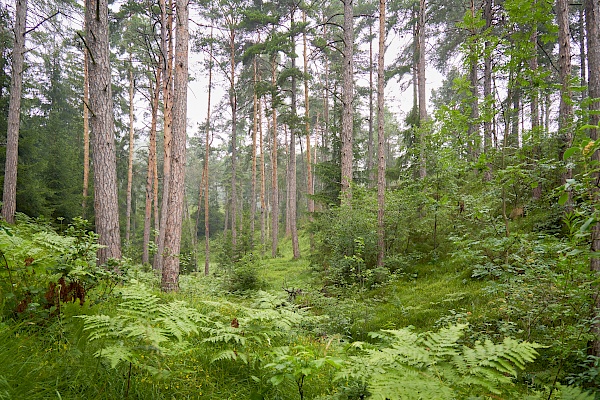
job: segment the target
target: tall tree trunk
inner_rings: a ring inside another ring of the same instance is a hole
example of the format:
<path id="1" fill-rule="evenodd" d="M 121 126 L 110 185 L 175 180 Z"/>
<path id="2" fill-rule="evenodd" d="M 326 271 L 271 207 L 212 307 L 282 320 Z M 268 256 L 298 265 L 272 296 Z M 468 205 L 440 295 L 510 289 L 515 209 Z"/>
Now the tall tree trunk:
<path id="1" fill-rule="evenodd" d="M 161 85 L 162 66 L 160 60 L 155 73 L 156 80 L 154 88 L 150 87 L 151 105 L 151 124 L 149 141 L 148 164 L 146 186 L 146 199 L 145 204 L 142 258 L 142 264 L 148 264 L 150 260 L 149 253 L 149 247 L 151 232 L 152 206 L 154 199 L 153 194 L 155 182 L 155 174 L 157 161 L 156 152 L 157 145 L 156 144 L 157 125 L 159 101 Z"/>
<path id="2" fill-rule="evenodd" d="M 311 147 L 311 139 L 310 134 L 311 128 L 309 119 L 310 115 L 309 89 L 308 80 L 308 61 L 307 40 L 306 29 L 303 33 L 303 51 L 304 93 L 305 115 L 306 152 L 307 174 L 307 209 L 309 216 L 309 221 L 312 223 L 314 211 L 314 188 L 312 172 Z M 314 242 L 313 235 L 311 232 L 310 237 L 310 246 L 312 251 L 314 247 Z M 303 9 L 303 23 L 306 23 L 306 13 Z"/>
<path id="3" fill-rule="evenodd" d="M 579 22 L 578 26 L 579 34 L 579 41 L 580 73 L 580 84 L 584 89 L 581 96 L 585 97 L 587 90 L 585 89 L 587 85 L 586 74 L 586 45 L 585 47 L 586 39 L 585 23 L 584 10 L 584 6 L 583 4 L 578 8 L 579 16 Z"/>
<path id="4" fill-rule="evenodd" d="M 572 129 L 573 111 L 571 101 L 571 88 L 570 84 L 571 72 L 571 54 L 570 41 L 569 18 L 569 4 L 567 0 L 557 0 L 556 3 L 558 30 L 559 58 L 559 78 L 561 86 L 560 91 L 559 120 L 559 131 L 563 140 L 563 149 L 559 157 L 562 159 L 562 154 L 566 148 L 570 146 L 573 138 Z M 563 175 L 563 181 L 572 177 L 572 170 L 569 167 Z M 570 207 L 570 199 L 567 206 Z"/>
<path id="5" fill-rule="evenodd" d="M 213 55 L 213 45 L 211 41 L 209 57 L 209 76 L 208 87 L 206 131 L 205 138 L 205 146 L 204 169 L 203 173 L 204 177 L 204 213 L 205 221 L 204 219 L 205 227 L 205 260 L 204 273 L 206 277 L 209 274 L 210 258 L 210 249 L 209 238 L 210 234 L 209 201 L 209 170 L 210 148 L 210 139 L 211 105 L 212 83 Z M 211 25 L 211 39 L 213 39 L 213 29 Z"/>
<path id="6" fill-rule="evenodd" d="M 271 254 L 273 258 L 277 257 L 279 226 L 279 201 L 278 178 L 277 165 L 278 167 L 277 124 L 277 98 L 275 93 L 275 89 L 277 82 L 277 65 L 275 55 L 273 55 L 271 61 L 271 82 L 273 87 L 272 98 L 272 153 L 271 157 L 272 171 L 272 203 L 271 222 L 272 226 L 271 230 L 272 248 Z"/>
<path id="7" fill-rule="evenodd" d="M 587 47 L 588 87 L 588 96 L 592 99 L 596 99 L 600 98 L 600 31 L 598 25 L 600 21 L 600 4 L 594 0 L 584 0 Z M 592 328 L 595 338 L 591 343 L 590 350 L 591 354 L 595 356 L 600 356 L 600 321 L 599 317 L 600 303 L 600 288 L 595 287 L 594 306 L 592 317 L 593 323 Z M 600 249 L 600 223 L 596 223 L 592 230 L 592 235 L 591 246 L 592 254 L 596 254 Z M 589 125 L 598 126 L 600 117 L 597 113 L 600 108 L 600 101 L 594 101 L 590 103 L 589 108 L 591 112 L 589 116 Z M 592 256 L 590 260 L 590 269 L 596 273 L 600 272 L 600 258 Z M 590 136 L 592 140 L 598 140 L 598 129 L 590 129 Z M 592 155 L 595 161 L 600 161 L 600 154 L 597 152 Z M 596 198 L 600 195 L 595 193 Z"/>
<path id="8" fill-rule="evenodd" d="M 252 165 L 251 172 L 252 176 L 251 179 L 250 222 L 250 243 L 251 249 L 254 249 L 254 235 L 255 229 L 256 207 L 256 194 L 257 162 L 257 145 L 258 123 L 258 108 L 259 108 L 257 92 L 257 86 L 258 81 L 257 74 L 257 65 L 256 58 L 253 59 L 253 77 L 254 81 L 253 100 L 253 116 L 252 139 Z"/>
<path id="9" fill-rule="evenodd" d="M 266 212 L 267 214 L 266 205 L 266 184 L 265 161 L 264 153 L 265 149 L 263 143 L 263 132 L 262 111 L 262 107 L 259 99 L 258 116 L 259 138 L 260 164 L 260 177 L 261 181 L 260 194 L 260 202 L 261 206 L 260 210 L 261 254 L 264 255 L 266 239 Z"/>
<path id="10" fill-rule="evenodd" d="M 478 71 L 478 62 L 479 58 L 475 46 L 471 47 L 469 57 L 470 79 L 470 86 L 472 99 L 471 106 L 471 113 L 470 117 L 471 121 L 468 128 L 468 142 L 470 146 L 470 152 L 471 160 L 475 161 L 479 157 L 480 147 L 479 107 L 479 94 Z M 475 4 L 474 0 L 471 0 L 471 15 L 474 21 L 475 20 L 476 14 Z M 474 27 L 470 32 L 474 40 L 478 33 Z"/>
<path id="11" fill-rule="evenodd" d="M 537 160 L 541 157 L 541 149 L 540 142 L 541 138 L 540 133 L 539 98 L 539 89 L 535 83 L 531 90 L 531 101 L 530 105 L 531 123 L 531 129 L 533 141 L 533 156 L 534 160 Z M 529 62 L 529 68 L 536 77 L 538 73 L 537 40 L 537 23 L 534 22 L 531 31 L 530 41 L 533 52 Z M 542 193 L 542 185 L 539 181 L 536 186 L 532 189 L 532 196 L 534 200 L 540 200 Z M 538 164 L 535 161 L 534 164 Z"/>
<path id="12" fill-rule="evenodd" d="M 153 268 L 162 272 L 165 244 L 166 226 L 166 222 L 168 218 L 169 210 L 168 198 L 169 200 L 172 154 L 171 153 L 172 145 L 173 96 L 173 51 L 172 28 L 172 0 L 170 0 L 169 11 L 164 0 L 158 0 L 161 7 L 161 22 L 162 26 L 161 47 L 164 56 L 163 95 L 164 119 L 163 128 L 164 146 L 163 159 L 163 182 L 162 201 L 160 211 L 160 215 L 159 232 L 157 242 L 157 252 L 155 255 Z"/>
<path id="13" fill-rule="evenodd" d="M 344 17 L 343 28 L 343 60 L 342 73 L 343 79 L 342 102 L 341 150 L 341 178 L 342 204 L 350 205 L 352 196 L 351 189 L 353 166 L 353 110 L 354 88 L 354 80 L 353 75 L 354 69 L 353 54 L 354 40 L 353 7 L 354 3 L 353 0 L 345 0 L 343 3 L 343 13 Z"/>
<path id="14" fill-rule="evenodd" d="M 492 53 L 491 49 L 492 45 L 490 41 L 486 40 L 484 44 L 484 75 L 483 94 L 486 107 L 489 107 L 493 100 L 492 91 Z M 484 140 L 484 150 L 487 154 L 493 145 L 492 136 L 493 125 L 488 116 L 483 122 Z M 484 4 L 483 17 L 485 21 L 485 29 L 486 35 L 491 34 L 492 18 L 492 12 L 493 0 L 485 0 Z"/>
<path id="15" fill-rule="evenodd" d="M 135 81 L 133 71 L 133 63 L 132 56 L 130 53 L 129 61 L 130 65 L 129 74 L 129 137 L 128 166 L 126 202 L 126 236 L 125 241 L 128 246 L 130 244 L 131 230 L 131 214 L 133 175 L 133 162 L 135 138 L 134 137 L 134 112 L 135 110 L 134 105 Z"/>
<path id="16" fill-rule="evenodd" d="M 229 28 L 230 52 L 230 89 L 229 98 L 232 115 L 231 128 L 231 171 L 232 175 L 231 182 L 231 226 L 233 254 L 236 255 L 237 237 L 237 183 L 236 179 L 237 159 L 237 97 L 235 89 L 235 29 L 233 25 Z"/>
<path id="17" fill-rule="evenodd" d="M 420 163 L 419 175 L 421 179 L 425 178 L 427 174 L 426 164 L 425 143 L 425 130 L 424 126 L 427 120 L 426 89 L 425 62 L 426 62 L 425 53 L 426 38 L 425 33 L 425 22 L 426 0 L 419 0 L 419 9 L 417 33 L 418 37 L 417 46 L 417 78 L 418 92 L 419 108 L 420 156 L 419 165 Z"/>
<path id="18" fill-rule="evenodd" d="M 373 34 L 372 32 L 373 24 L 369 21 L 369 117 L 368 130 L 367 153 L 367 170 L 369 183 L 369 187 L 373 187 L 375 180 L 375 175 L 373 166 L 374 152 L 373 134 L 374 126 L 373 117 L 374 119 L 374 101 L 373 97 L 374 92 L 373 75 L 373 68 L 374 64 L 373 59 Z"/>
<path id="19" fill-rule="evenodd" d="M 87 203 L 89 184 L 90 151 L 89 115 L 89 84 L 88 61 L 88 51 L 84 49 L 84 78 L 83 109 L 83 126 L 84 130 L 83 134 L 84 146 L 83 184 L 82 203 L 82 215 L 85 219 L 86 215 Z"/>
<path id="20" fill-rule="evenodd" d="M 385 151 L 384 108 L 384 65 L 385 43 L 385 8 L 386 4 L 385 0 L 379 0 L 379 42 L 378 67 L 377 85 L 378 131 L 378 177 L 377 181 L 378 215 L 378 251 L 377 264 L 380 268 L 384 265 L 385 247 L 384 237 L 385 233 L 384 226 L 385 194 L 385 166 L 386 168 Z"/>
<path id="21" fill-rule="evenodd" d="M 166 292 L 178 290 L 179 264 L 179 259 L 184 201 L 186 152 L 187 96 L 188 68 L 188 43 L 189 39 L 188 22 L 189 11 L 187 0 L 176 0 L 176 30 L 173 117 L 171 174 L 169 188 L 167 204 L 169 208 L 166 223 L 164 250 L 165 254 L 162 272 L 161 289 Z"/>
<path id="22" fill-rule="evenodd" d="M 2 217 L 9 223 L 14 224 L 15 220 L 18 158 L 18 145 L 20 125 L 20 108 L 22 92 L 22 85 L 25 44 L 26 26 L 27 0 L 16 0 L 15 9 L 14 44 L 13 48 L 11 84 L 9 106 L 6 155 L 4 183 L 2 205 Z"/>
<path id="23" fill-rule="evenodd" d="M 290 209 L 289 208 L 290 225 L 292 242 L 293 258 L 297 260 L 300 256 L 299 241 L 297 227 L 297 185 L 296 162 L 296 146 L 297 112 L 297 81 L 296 74 L 292 74 L 291 81 L 291 101 L 292 123 L 290 127 L 289 162 L 290 178 L 289 182 L 290 184 L 288 196 Z M 296 69 L 296 55 L 292 53 L 291 60 L 292 71 Z M 291 24 L 293 28 L 295 25 L 294 17 L 295 9 L 293 9 L 291 17 Z M 295 37 L 292 37 L 292 48 L 295 48 Z"/>
<path id="24" fill-rule="evenodd" d="M 103 246 L 98 252 L 98 264 L 104 264 L 111 258 L 119 259 L 121 255 L 116 165 L 116 148 L 115 144 L 110 64 L 108 6 L 107 0 L 86 0 L 85 7 L 86 42 L 89 53 L 88 63 L 90 94 L 90 108 L 91 114 L 90 123 L 92 136 L 94 175 L 94 201 L 96 228 L 99 238 L 99 244 Z"/>

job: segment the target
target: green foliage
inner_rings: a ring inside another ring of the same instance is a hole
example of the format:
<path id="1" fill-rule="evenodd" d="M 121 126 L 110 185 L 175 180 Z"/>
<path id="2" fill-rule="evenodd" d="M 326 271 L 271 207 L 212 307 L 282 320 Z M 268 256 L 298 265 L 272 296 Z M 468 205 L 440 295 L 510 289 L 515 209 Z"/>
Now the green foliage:
<path id="1" fill-rule="evenodd" d="M 160 359 L 165 355 L 172 355 L 185 349 L 190 344 L 184 339 L 189 335 L 198 334 L 198 323 L 203 319 L 202 315 L 181 301 L 164 302 L 139 283 L 123 287 L 120 291 L 121 301 L 118 306 L 116 315 L 85 315 L 77 316 L 84 321 L 84 328 L 90 341 L 98 341 L 99 349 L 94 353 L 94 357 L 101 357 L 107 360 L 112 368 L 116 368 L 121 364 L 126 362 L 154 373 L 164 372 L 160 366 Z"/>
<path id="2" fill-rule="evenodd" d="M 502 343 L 494 343 L 489 340 L 477 342 L 471 347 L 461 343 L 467 324 L 444 327 L 437 332 L 415 333 L 409 328 L 398 330 L 385 330 L 371 335 L 384 341 L 384 345 L 373 348 L 356 342 L 354 346 L 363 349 L 359 355 L 352 357 L 352 366 L 339 374 L 338 379 L 353 379 L 366 380 L 369 384 L 369 389 L 377 399 L 446 399 L 481 393 L 501 394 L 509 393 L 513 378 L 517 377 L 517 372 L 535 359 L 541 346 L 534 343 L 522 342 L 506 337 Z"/>
<path id="3" fill-rule="evenodd" d="M 287 379 L 293 380 L 297 386 L 300 399 L 304 399 L 304 390 L 305 380 L 327 365 L 337 369 L 341 368 L 343 360 L 329 356 L 319 357 L 311 348 L 300 345 L 296 345 L 292 347 L 287 346 L 278 348 L 273 351 L 273 361 L 263 367 L 270 370 L 272 374 L 270 381 L 274 386 L 278 386 Z"/>

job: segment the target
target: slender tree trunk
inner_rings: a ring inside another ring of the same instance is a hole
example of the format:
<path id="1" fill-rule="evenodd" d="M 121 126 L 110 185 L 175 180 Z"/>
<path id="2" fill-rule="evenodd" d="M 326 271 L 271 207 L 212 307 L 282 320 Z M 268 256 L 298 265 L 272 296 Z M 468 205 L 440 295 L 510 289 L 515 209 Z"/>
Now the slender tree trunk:
<path id="1" fill-rule="evenodd" d="M 579 22 L 578 26 L 579 34 L 579 41 L 580 73 L 580 85 L 585 89 L 582 93 L 582 97 L 585 97 L 587 92 L 586 88 L 587 84 L 586 75 L 586 45 L 585 47 L 586 39 L 585 21 L 584 12 L 584 7 L 583 3 L 578 9 L 579 15 Z"/>
<path id="2" fill-rule="evenodd" d="M 103 246 L 98 252 L 98 264 L 104 264 L 111 258 L 119 259 L 121 255 L 117 187 L 116 160 L 116 148 L 115 144 L 110 64 L 108 6 L 107 0 L 86 0 L 85 5 L 86 45 L 89 52 L 88 64 L 90 91 L 90 106 L 91 116 L 90 121 L 92 137 L 94 174 L 94 201 L 96 228 L 99 238 L 99 244 Z"/>
<path id="3" fill-rule="evenodd" d="M 344 22 L 343 23 L 343 58 L 342 75 L 343 79 L 342 102 L 341 152 L 341 176 L 342 204 L 350 205 L 352 196 L 351 189 L 353 166 L 353 110 L 354 88 L 354 81 L 353 74 L 354 70 L 353 53 L 354 39 L 353 8 L 354 3 L 353 0 L 345 0 L 343 3 Z"/>
<path id="4" fill-rule="evenodd" d="M 84 49 L 84 78 L 83 109 L 83 126 L 84 130 L 83 134 L 84 146 L 83 184 L 82 203 L 82 215 L 85 219 L 86 215 L 87 203 L 89 184 L 90 151 L 89 113 L 89 85 L 88 62 L 88 51 Z"/>
<path id="5" fill-rule="evenodd" d="M 236 255 L 237 237 L 237 184 L 236 180 L 237 158 L 237 97 L 235 89 L 235 29 L 232 24 L 229 35 L 230 41 L 230 89 L 229 98 L 232 115 L 231 128 L 231 171 L 232 175 L 231 182 L 231 225 L 233 254 Z"/>
<path id="6" fill-rule="evenodd" d="M 559 78 L 561 86 L 560 93 L 559 118 L 559 131 L 563 140 L 563 148 L 560 154 L 561 160 L 564 150 L 570 146 L 573 138 L 572 129 L 573 111 L 571 101 L 571 88 L 570 84 L 571 72 L 571 54 L 570 41 L 569 18 L 569 4 L 567 0 L 557 0 L 556 5 L 558 29 L 559 59 Z M 572 169 L 568 167 L 566 171 L 563 175 L 563 182 L 572 177 Z M 569 198 L 568 209 L 571 203 Z"/>
<path id="7" fill-rule="evenodd" d="M 259 99 L 258 115 L 259 137 L 260 165 L 260 177 L 261 181 L 260 194 L 260 202 L 261 206 L 260 211 L 261 251 L 261 255 L 264 255 L 266 240 L 266 218 L 267 214 L 266 199 L 266 184 L 265 161 L 264 153 L 265 151 L 263 144 L 263 133 L 262 110 Z"/>
<path id="8" fill-rule="evenodd" d="M 493 100 L 492 91 L 492 55 L 491 49 L 492 45 L 490 41 L 486 39 L 484 46 L 484 75 L 483 94 L 485 103 L 488 110 Z M 484 151 L 487 153 L 493 147 L 492 134 L 493 127 L 492 126 L 492 122 L 488 117 L 483 121 L 484 141 Z M 485 21 L 485 31 L 489 36 L 492 24 L 492 12 L 493 0 L 485 0 L 484 4 L 483 17 Z"/>
<path id="9" fill-rule="evenodd" d="M 15 11 L 14 41 L 12 61 L 12 69 L 8 119 L 7 140 L 5 170 L 2 206 L 2 217 L 9 223 L 14 224 L 15 220 L 18 158 L 18 145 L 20 125 L 20 108 L 22 92 L 23 67 L 24 61 L 26 28 L 27 0 L 16 0 Z"/>
<path id="10" fill-rule="evenodd" d="M 600 4 L 594 0 L 584 0 L 586 29 L 587 51 L 588 85 L 588 96 L 592 99 L 600 99 L 600 32 L 598 24 L 600 23 Z M 590 344 L 590 353 L 595 356 L 600 356 L 600 321 L 599 317 L 600 303 L 600 288 L 596 285 L 593 301 L 594 306 L 592 314 L 593 323 L 592 328 L 595 338 Z M 591 250 L 593 255 L 600 251 L 600 223 L 596 223 L 592 230 Z M 589 116 L 589 125 L 598 126 L 600 117 L 597 112 L 600 108 L 600 101 L 594 101 L 590 103 L 589 108 L 591 112 Z M 597 274 L 600 270 L 600 258 L 592 256 L 590 260 L 590 268 Z M 598 129 L 590 129 L 590 136 L 592 140 L 599 140 Z M 596 151 L 593 155 L 593 160 L 597 162 L 600 161 L 600 154 Z M 595 193 L 596 201 L 599 196 L 597 190 Z"/>
<path id="11" fill-rule="evenodd" d="M 204 180 L 204 213 L 205 221 L 204 219 L 205 227 L 205 260 L 204 273 L 206 277 L 209 274 L 210 258 L 210 251 L 209 238 L 210 234 L 209 201 L 209 171 L 210 145 L 211 99 L 212 89 L 213 49 L 212 39 L 211 41 L 209 59 L 209 73 L 207 107 L 207 113 L 205 143 L 204 172 L 203 170 Z M 213 36 L 213 29 L 211 26 L 211 40 Z"/>
<path id="12" fill-rule="evenodd" d="M 187 94 L 188 70 L 188 43 L 189 39 L 188 22 L 189 11 L 187 0 L 176 0 L 176 32 L 173 115 L 171 175 L 170 179 L 169 192 L 164 194 L 168 197 L 168 217 L 166 221 L 165 240 L 164 250 L 165 254 L 163 266 L 161 287 L 164 292 L 174 291 L 178 290 L 179 264 L 179 259 L 184 201 L 186 152 Z"/>
<path id="13" fill-rule="evenodd" d="M 297 118 L 297 79 L 295 74 L 292 74 L 291 81 L 291 109 L 293 122 L 290 127 L 289 167 L 290 173 L 290 184 L 288 196 L 290 209 L 289 208 L 290 224 L 292 242 L 293 258 L 298 259 L 300 255 L 299 243 L 297 225 L 297 185 L 296 162 L 296 135 L 297 123 L 295 122 Z M 291 63 L 292 70 L 296 69 L 296 55 L 292 54 Z M 294 15 L 296 10 L 292 10 L 291 25 L 295 27 Z M 295 48 L 295 37 L 292 37 L 292 48 Z"/>
<path id="14" fill-rule="evenodd" d="M 130 64 L 129 77 L 129 140 L 128 163 L 128 174 L 126 200 L 126 236 L 125 241 L 128 246 L 130 244 L 131 232 L 131 214 L 133 175 L 133 162 L 135 138 L 134 137 L 134 110 L 135 112 L 134 103 L 135 83 L 133 71 L 132 58 L 131 53 L 129 59 Z"/>
<path id="15" fill-rule="evenodd" d="M 166 224 L 169 212 L 169 198 L 172 155 L 172 149 L 173 91 L 173 51 L 172 28 L 172 4 L 170 0 L 169 11 L 164 0 L 160 0 L 162 29 L 161 46 L 165 59 L 164 58 L 163 101 L 164 113 L 163 135 L 164 139 L 163 166 L 163 192 L 160 213 L 159 233 L 157 243 L 157 252 L 155 255 L 153 266 L 155 270 L 162 271 L 165 246 Z"/>
<path id="16" fill-rule="evenodd" d="M 420 158 L 420 164 L 419 175 L 421 179 L 425 178 L 427 174 L 426 164 L 425 143 L 425 130 L 424 126 L 427 120 L 426 90 L 425 61 L 426 63 L 425 52 L 426 39 L 425 32 L 425 22 L 426 0 L 419 0 L 419 19 L 417 31 L 418 39 L 417 43 L 418 45 L 417 54 L 418 58 L 417 73 L 418 96 L 419 106 Z"/>
<path id="17" fill-rule="evenodd" d="M 533 141 L 533 156 L 534 160 L 538 160 L 541 155 L 541 149 L 540 142 L 541 138 L 540 133 L 539 98 L 539 89 L 536 84 L 531 90 L 531 101 L 530 105 L 531 123 L 531 129 Z M 533 51 L 532 56 L 529 61 L 529 67 L 535 77 L 538 73 L 537 40 L 537 23 L 534 23 L 531 30 L 530 40 Z M 539 181 L 532 191 L 532 196 L 534 200 L 540 200 L 542 193 L 542 185 Z"/>
<path id="18" fill-rule="evenodd" d="M 385 170 L 386 166 L 385 153 L 384 106 L 384 65 L 385 43 L 385 8 L 386 4 L 385 0 L 379 0 L 379 42 L 378 67 L 377 83 L 378 133 L 378 177 L 377 181 L 378 215 L 378 251 L 377 264 L 380 268 L 384 265 L 385 247 L 384 213 L 385 209 Z"/>
<path id="19" fill-rule="evenodd" d="M 307 182 L 307 209 L 309 216 L 309 221 L 313 222 L 314 206 L 314 188 L 312 172 L 311 147 L 311 139 L 310 134 L 311 128 L 309 119 L 310 115 L 309 89 L 308 80 L 308 60 L 307 41 L 306 30 L 303 33 L 303 50 L 304 84 L 305 123 L 306 144 Z M 311 253 L 314 247 L 314 236 L 311 232 L 310 237 L 310 241 Z M 303 23 L 306 23 L 306 13 L 303 9 Z"/>
<path id="20" fill-rule="evenodd" d="M 272 154 L 271 158 L 272 170 L 272 203 L 271 222 L 272 226 L 271 230 L 272 246 L 272 256 L 273 258 L 277 257 L 279 226 L 279 200 L 278 179 L 277 166 L 278 162 L 277 129 L 277 99 L 274 91 L 272 94 Z M 271 61 L 271 65 L 273 92 L 277 84 L 276 63 L 275 55 L 273 55 Z"/>
<path id="21" fill-rule="evenodd" d="M 369 187 L 373 187 L 375 180 L 375 175 L 373 166 L 374 152 L 373 134 L 374 126 L 374 100 L 373 68 L 374 64 L 373 59 L 373 35 L 372 31 L 373 25 L 369 22 L 369 117 L 367 151 L 367 170 L 369 182 Z"/>
<path id="22" fill-rule="evenodd" d="M 257 162 L 257 148 L 258 114 L 259 105 L 258 103 L 257 88 L 256 86 L 258 82 L 257 73 L 257 65 L 256 58 L 253 59 L 253 77 L 254 81 L 253 106 L 253 117 L 252 140 L 252 169 L 251 173 L 252 175 L 251 179 L 250 220 L 250 245 L 252 250 L 254 247 L 254 237 L 256 213 L 256 194 Z"/>
<path id="23" fill-rule="evenodd" d="M 470 86 L 472 99 L 471 106 L 471 113 L 470 117 L 471 121 L 468 130 L 468 142 L 470 145 L 470 152 L 471 160 L 475 161 L 479 157 L 480 149 L 480 141 L 479 112 L 479 94 L 478 71 L 478 62 L 479 58 L 475 46 L 470 49 L 469 61 L 470 75 Z M 476 16 L 475 1 L 471 0 L 471 15 L 474 20 Z M 474 40 L 478 33 L 473 27 L 470 33 Z"/>
<path id="24" fill-rule="evenodd" d="M 150 260 L 149 253 L 149 247 L 151 232 L 151 227 L 153 196 L 156 166 L 157 161 L 156 154 L 156 138 L 159 100 L 161 85 L 162 65 L 160 60 L 155 73 L 156 80 L 154 88 L 150 87 L 151 105 L 152 111 L 149 143 L 148 164 L 146 186 L 146 195 L 144 219 L 144 223 L 142 261 L 143 264 L 148 264 Z"/>

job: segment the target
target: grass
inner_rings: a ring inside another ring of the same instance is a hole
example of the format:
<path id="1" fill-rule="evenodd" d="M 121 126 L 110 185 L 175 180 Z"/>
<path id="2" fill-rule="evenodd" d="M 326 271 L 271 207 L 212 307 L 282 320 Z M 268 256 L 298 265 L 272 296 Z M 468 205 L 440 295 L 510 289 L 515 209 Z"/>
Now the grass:
<path id="1" fill-rule="evenodd" d="M 261 354 L 248 363 L 229 360 L 212 361 L 218 349 L 230 348 L 237 353 L 244 351 L 244 345 L 236 341 L 207 343 L 203 334 L 189 339 L 191 345 L 177 354 L 160 358 L 160 372 L 153 374 L 140 368 L 121 365 L 113 370 L 103 359 L 93 356 L 98 349 L 96 342 L 89 343 L 80 320 L 72 317 L 83 313 L 113 315 L 119 313 L 118 299 L 112 298 L 95 305 L 66 304 L 62 307 L 63 317 L 33 322 L 24 319 L 20 321 L 6 319 L 0 323 L 0 399 L 123 399 L 127 393 L 127 399 L 293 399 L 298 397 L 295 383 L 289 380 L 275 387 L 270 383 L 270 372 L 262 368 L 274 346 L 308 346 L 317 354 L 343 354 L 344 343 L 355 340 L 369 341 L 368 333 L 382 329 L 396 329 L 411 325 L 418 332 L 433 330 L 446 323 L 470 321 L 474 324 L 497 318 L 496 299 L 485 291 L 487 282 L 471 279 L 469 269 L 461 270 L 444 260 L 422 262 L 395 274 L 390 281 L 368 290 L 357 287 L 347 289 L 323 288 L 315 267 L 310 264 L 309 241 L 307 235 L 300 235 L 301 259 L 293 260 L 290 239 L 280 240 L 280 257 L 260 259 L 259 278 L 266 283 L 264 288 L 284 301 L 287 295 L 283 288 L 303 289 L 295 300 L 296 304 L 323 318 L 307 318 L 293 333 L 281 338 L 270 337 L 253 345 L 255 354 Z M 239 318 L 241 308 L 253 306 L 255 294 L 231 295 L 223 291 L 223 278 L 216 275 L 205 277 L 201 272 L 181 276 L 179 293 L 159 294 L 166 301 L 183 300 L 204 315 L 222 318 L 224 329 L 234 330 L 233 320 Z M 306 379 L 306 398 L 331 395 L 339 385 L 331 381 L 335 370 L 328 368 Z M 132 277 L 144 283 L 157 294 L 159 289 L 158 278 L 151 273 L 132 268 Z M 242 326 L 240 337 L 249 340 L 253 332 Z M 156 358 L 151 349 L 139 348 Z M 219 306 L 207 305 L 207 301 L 216 302 Z"/>

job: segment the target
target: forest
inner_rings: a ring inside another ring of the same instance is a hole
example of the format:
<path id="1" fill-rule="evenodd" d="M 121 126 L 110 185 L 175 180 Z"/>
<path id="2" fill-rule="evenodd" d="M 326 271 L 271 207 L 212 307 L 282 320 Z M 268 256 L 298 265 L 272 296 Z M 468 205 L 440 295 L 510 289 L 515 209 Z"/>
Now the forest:
<path id="1" fill-rule="evenodd" d="M 532 0 L 117 0 L 0 0 L 0 177 L 2 192 L 0 227 L 0 399 L 312 399 L 319 400 L 398 399 L 600 399 L 600 199 L 600 3 Z"/>

